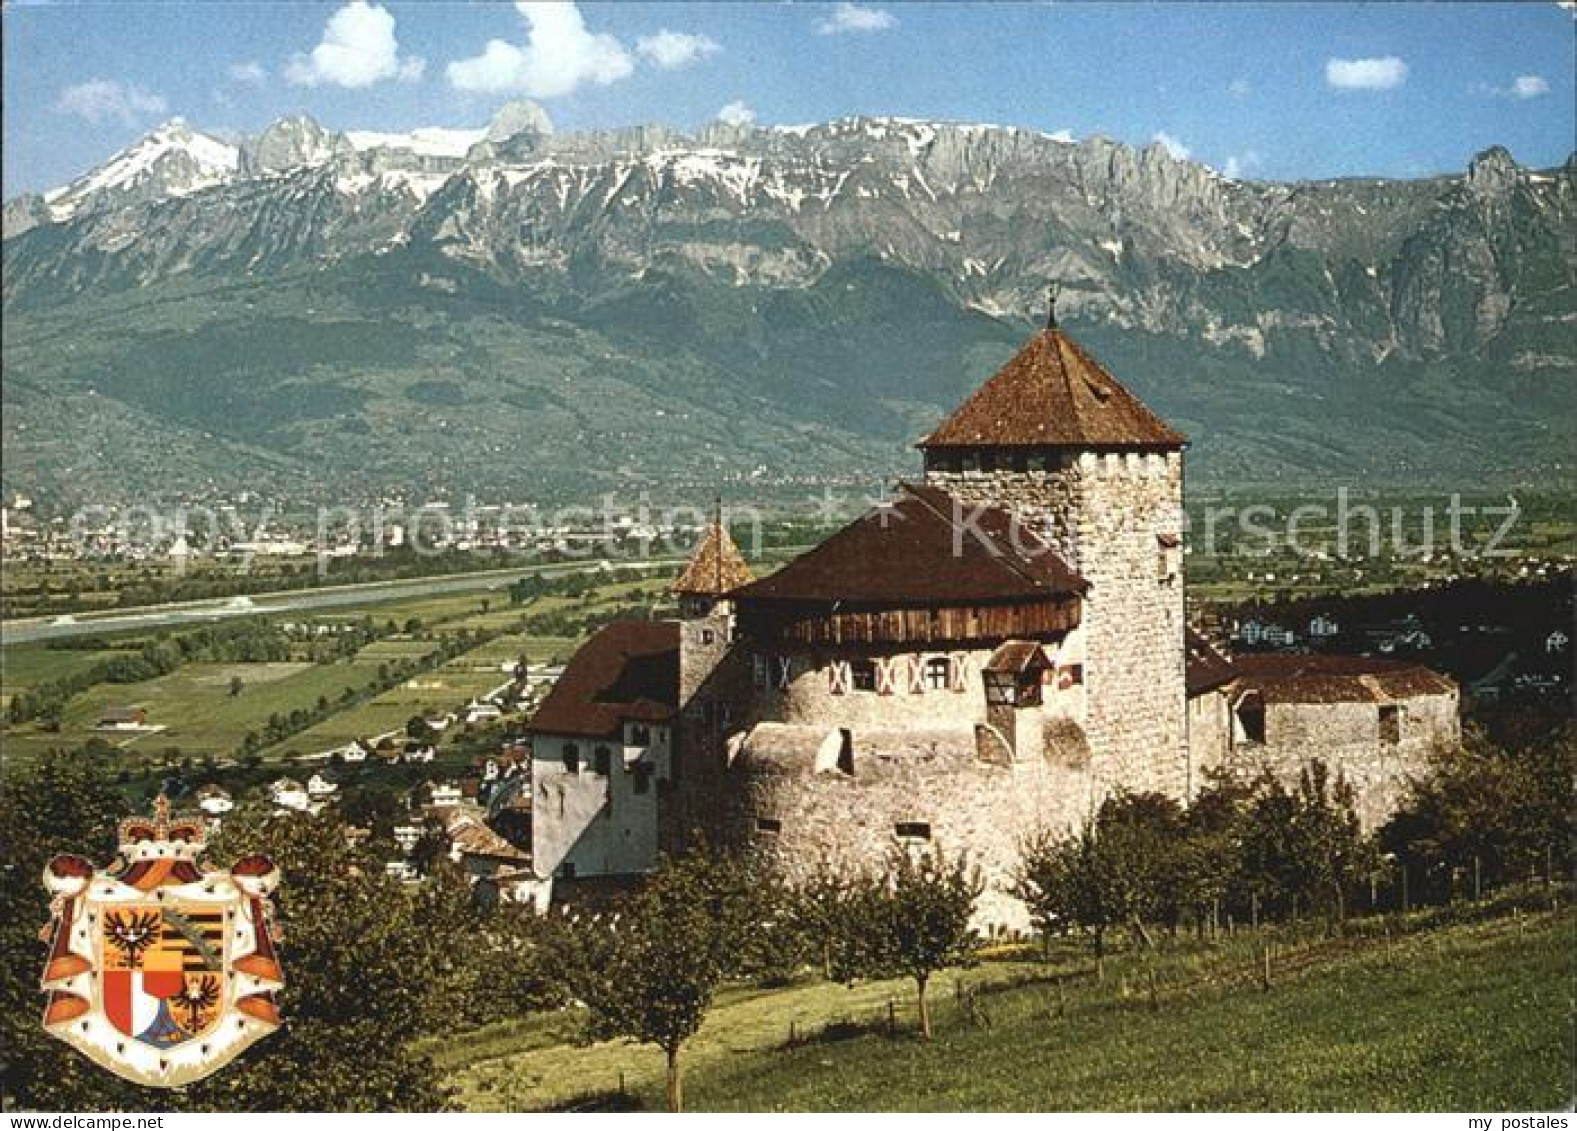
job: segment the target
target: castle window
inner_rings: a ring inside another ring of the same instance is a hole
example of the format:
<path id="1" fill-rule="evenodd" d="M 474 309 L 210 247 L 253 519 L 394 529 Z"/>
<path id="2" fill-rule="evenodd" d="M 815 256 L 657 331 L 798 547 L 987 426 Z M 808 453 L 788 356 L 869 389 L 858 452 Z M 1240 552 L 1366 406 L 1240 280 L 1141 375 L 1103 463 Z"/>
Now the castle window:
<path id="1" fill-rule="evenodd" d="M 948 657 L 934 657 L 926 661 L 925 670 L 925 683 L 928 690 L 946 690 L 951 684 L 951 663 Z"/>
<path id="2" fill-rule="evenodd" d="M 898 822 L 895 826 L 895 835 L 900 841 L 909 842 L 928 842 L 931 838 L 931 825 L 927 822 L 909 821 L 911 822 Z"/>
<path id="3" fill-rule="evenodd" d="M 630 736 L 630 744 L 636 746 L 649 746 L 651 741 L 650 730 L 646 725 L 636 724 L 631 727 Z"/>
<path id="4" fill-rule="evenodd" d="M 557 875 L 561 878 L 574 878 L 576 874 L 576 867 L 574 863 L 566 861 L 559 866 Z"/>
<path id="5" fill-rule="evenodd" d="M 758 654 L 752 657 L 752 672 L 754 686 L 758 688 L 766 688 L 769 684 L 770 677 L 768 661 L 765 656 Z"/>
<path id="6" fill-rule="evenodd" d="M 578 774 L 580 767 L 580 755 L 577 744 L 572 743 L 566 743 L 563 748 L 563 762 L 566 773 Z"/>
<path id="7" fill-rule="evenodd" d="M 1240 698 L 1235 706 L 1234 711 L 1237 724 L 1236 736 L 1241 742 L 1263 744 L 1266 740 L 1266 726 L 1264 701 L 1259 693 L 1250 691 Z"/>
<path id="8" fill-rule="evenodd" d="M 648 763 L 641 762 L 634 767 L 632 777 L 632 793 L 639 795 L 643 795 L 649 792 L 652 767 Z"/>
<path id="9" fill-rule="evenodd" d="M 968 451 L 962 454 L 961 461 L 961 470 L 965 473 L 979 471 L 981 467 L 981 458 L 979 453 L 974 451 Z"/>
<path id="10" fill-rule="evenodd" d="M 861 691 L 874 691 L 876 687 L 876 669 L 874 661 L 867 659 L 858 659 L 851 662 L 851 677 L 853 689 Z"/>
<path id="11" fill-rule="evenodd" d="M 847 728 L 839 728 L 840 743 L 837 761 L 837 769 L 841 772 L 852 777 L 854 773 L 854 764 L 852 731 Z"/>
<path id="12" fill-rule="evenodd" d="M 702 645 L 709 646 L 715 644 L 716 634 L 711 628 L 706 628 L 701 630 L 700 636 Z"/>
<path id="13" fill-rule="evenodd" d="M 781 820 L 774 818 L 761 817 L 756 819 L 756 830 L 760 833 L 775 835 L 780 833 L 782 829 L 782 824 Z"/>
<path id="14" fill-rule="evenodd" d="M 1379 736 L 1382 743 L 1389 745 L 1399 744 L 1401 737 L 1402 707 L 1393 704 L 1379 706 Z"/>
<path id="15" fill-rule="evenodd" d="M 1084 681 L 1083 664 L 1067 664 L 1057 670 L 1057 685 L 1059 690 L 1082 686 Z"/>
<path id="16" fill-rule="evenodd" d="M 593 758 L 593 772 L 606 778 L 611 771 L 611 752 L 607 746 L 599 745 L 594 749 Z"/>

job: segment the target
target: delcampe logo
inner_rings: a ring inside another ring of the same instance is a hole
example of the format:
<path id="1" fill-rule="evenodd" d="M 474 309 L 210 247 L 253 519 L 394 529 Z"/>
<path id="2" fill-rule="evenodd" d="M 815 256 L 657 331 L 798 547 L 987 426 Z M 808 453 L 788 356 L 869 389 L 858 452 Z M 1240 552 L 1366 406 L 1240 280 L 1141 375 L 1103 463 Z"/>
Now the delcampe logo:
<path id="1" fill-rule="evenodd" d="M 206 1077 L 281 1025 L 274 994 L 283 987 L 269 897 L 278 884 L 278 871 L 266 857 L 249 855 L 224 872 L 199 859 L 207 843 L 202 820 L 170 820 L 168 800 L 159 796 L 153 819 L 135 818 L 121 822 L 118 859 L 105 870 L 76 855 L 57 856 L 47 867 L 43 881 L 52 895 L 52 920 L 43 933 L 50 949 L 41 985 L 48 996 L 44 1028 L 122 1078 L 144 1085 L 175 1088 Z"/>

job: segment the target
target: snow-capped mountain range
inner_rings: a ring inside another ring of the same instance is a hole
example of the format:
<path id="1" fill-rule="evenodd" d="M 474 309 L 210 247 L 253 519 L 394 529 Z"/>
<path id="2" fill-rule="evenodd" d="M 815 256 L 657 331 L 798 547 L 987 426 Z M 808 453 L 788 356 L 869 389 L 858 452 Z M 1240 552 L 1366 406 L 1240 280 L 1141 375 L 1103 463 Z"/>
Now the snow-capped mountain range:
<path id="1" fill-rule="evenodd" d="M 1166 150 L 1010 127 L 865 117 L 789 128 L 711 124 L 692 136 L 661 126 L 561 135 L 537 105 L 512 103 L 483 128 L 337 132 L 296 116 L 230 142 L 171 121 L 64 188 L 5 204 L 4 298 L 10 313 L 34 318 L 169 287 L 187 304 L 216 284 L 287 289 L 317 278 L 360 306 L 427 307 L 445 320 L 467 301 L 508 302 L 536 317 L 602 335 L 643 335 L 641 350 L 665 350 L 768 398 L 782 410 L 867 435 L 903 436 L 955 393 L 973 349 L 994 353 L 1043 315 L 1047 282 L 1061 284 L 1060 314 L 1128 365 L 1123 374 L 1202 430 L 1201 453 L 1222 450 L 1221 471 L 1263 473 L 1266 458 L 1319 467 L 1380 463 L 1400 474 L 1435 460 L 1441 435 L 1463 438 L 1487 416 L 1518 433 L 1520 447 L 1489 446 L 1506 466 L 1541 465 L 1551 451 L 1547 412 L 1577 377 L 1570 235 L 1577 217 L 1577 160 L 1551 170 L 1524 169 L 1500 148 L 1483 151 L 1461 175 L 1409 181 L 1361 179 L 1288 183 L 1236 180 Z M 1365 398 L 1456 421 L 1445 432 L 1365 437 L 1375 415 Z M 898 372 L 881 354 L 921 311 L 938 343 Z M 1308 424 L 1298 444 L 1267 442 L 1263 413 L 1274 410 Z M 1326 427 L 1338 393 L 1357 418 L 1352 445 Z M 827 356 L 767 356 L 774 335 L 812 342 Z M 41 372 L 79 372 L 52 354 Z M 1252 424 L 1230 415 L 1249 396 Z M 827 324 L 846 319 L 838 342 L 828 342 Z M 756 324 L 769 308 L 787 323 Z M 609 352 L 602 337 L 583 356 Z"/>

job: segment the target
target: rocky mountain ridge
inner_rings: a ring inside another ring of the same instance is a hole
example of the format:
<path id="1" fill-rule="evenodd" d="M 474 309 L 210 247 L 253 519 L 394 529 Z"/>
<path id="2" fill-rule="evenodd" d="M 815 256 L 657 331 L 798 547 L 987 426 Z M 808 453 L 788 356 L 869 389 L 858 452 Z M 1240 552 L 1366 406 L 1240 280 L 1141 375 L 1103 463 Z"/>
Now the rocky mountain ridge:
<path id="1" fill-rule="evenodd" d="M 1521 448 L 1503 469 L 1544 467 L 1556 459 L 1550 415 L 1569 405 L 1577 364 L 1571 233 L 1577 225 L 1577 160 L 1553 170 L 1527 170 L 1499 147 L 1478 154 L 1463 175 L 1412 181 L 1361 179 L 1282 183 L 1234 180 L 1166 150 L 1010 128 L 890 118 L 848 119 L 791 129 L 712 124 L 692 138 L 664 127 L 559 135 L 539 107 L 515 103 L 480 130 L 425 129 L 402 135 L 328 131 L 307 118 L 288 118 L 233 146 L 180 127 L 164 127 L 62 192 L 6 204 L 4 303 L 29 322 L 165 289 L 191 305 L 218 286 L 331 289 L 346 301 L 447 324 L 507 305 L 521 334 L 559 323 L 609 344 L 685 357 L 689 374 L 727 371 L 786 415 L 855 425 L 843 448 L 903 435 L 979 376 L 946 371 L 979 350 L 993 355 L 1042 315 L 1047 281 L 1060 284 L 1062 316 L 1125 362 L 1117 371 L 1184 411 L 1206 454 L 1229 447 L 1221 474 L 1281 474 L 1259 462 L 1275 445 L 1244 433 L 1230 406 L 1252 396 L 1257 422 L 1274 402 L 1313 438 L 1333 396 L 1409 405 L 1402 441 L 1360 435 L 1292 456 L 1288 471 L 1384 465 L 1400 474 L 1438 460 L 1427 453 L 1491 410 Z M 825 336 L 829 295 L 879 321 L 847 325 L 822 374 L 767 351 Z M 940 348 L 898 375 L 872 350 L 922 316 Z M 72 366 L 38 356 L 71 387 Z M 827 376 L 859 397 L 823 391 Z M 304 380 L 300 365 L 276 378 Z"/>

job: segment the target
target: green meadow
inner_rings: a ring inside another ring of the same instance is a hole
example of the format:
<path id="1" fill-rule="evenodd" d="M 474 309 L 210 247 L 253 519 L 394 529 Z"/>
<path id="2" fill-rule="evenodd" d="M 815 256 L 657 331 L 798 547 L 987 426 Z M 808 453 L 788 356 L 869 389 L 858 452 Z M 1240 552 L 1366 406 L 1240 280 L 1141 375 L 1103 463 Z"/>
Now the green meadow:
<path id="1" fill-rule="evenodd" d="M 1552 1110 L 1572 1101 L 1574 926 L 1572 911 L 1524 910 L 1477 921 L 1425 927 L 1389 938 L 1370 923 L 1368 936 L 1332 939 L 1239 933 L 1233 940 L 1167 942 L 1152 956 L 1132 951 L 1109 958 L 1099 979 L 1088 958 L 1069 949 L 1046 961 L 985 962 L 971 970 L 945 973 L 935 984 L 937 1036 L 927 1044 L 913 1036 L 912 984 L 892 981 L 847 987 L 815 980 L 778 989 L 726 991 L 686 1054 L 686 1107 L 691 1110 L 1244 1110 Z M 494 1027 L 434 1050 L 464 1106 L 472 1110 L 662 1108 L 662 1061 L 655 1049 L 622 1043 L 578 1045 L 579 1017 L 567 1011 Z M 1261 945 L 1273 942 L 1271 985 L 1264 987 Z"/>

